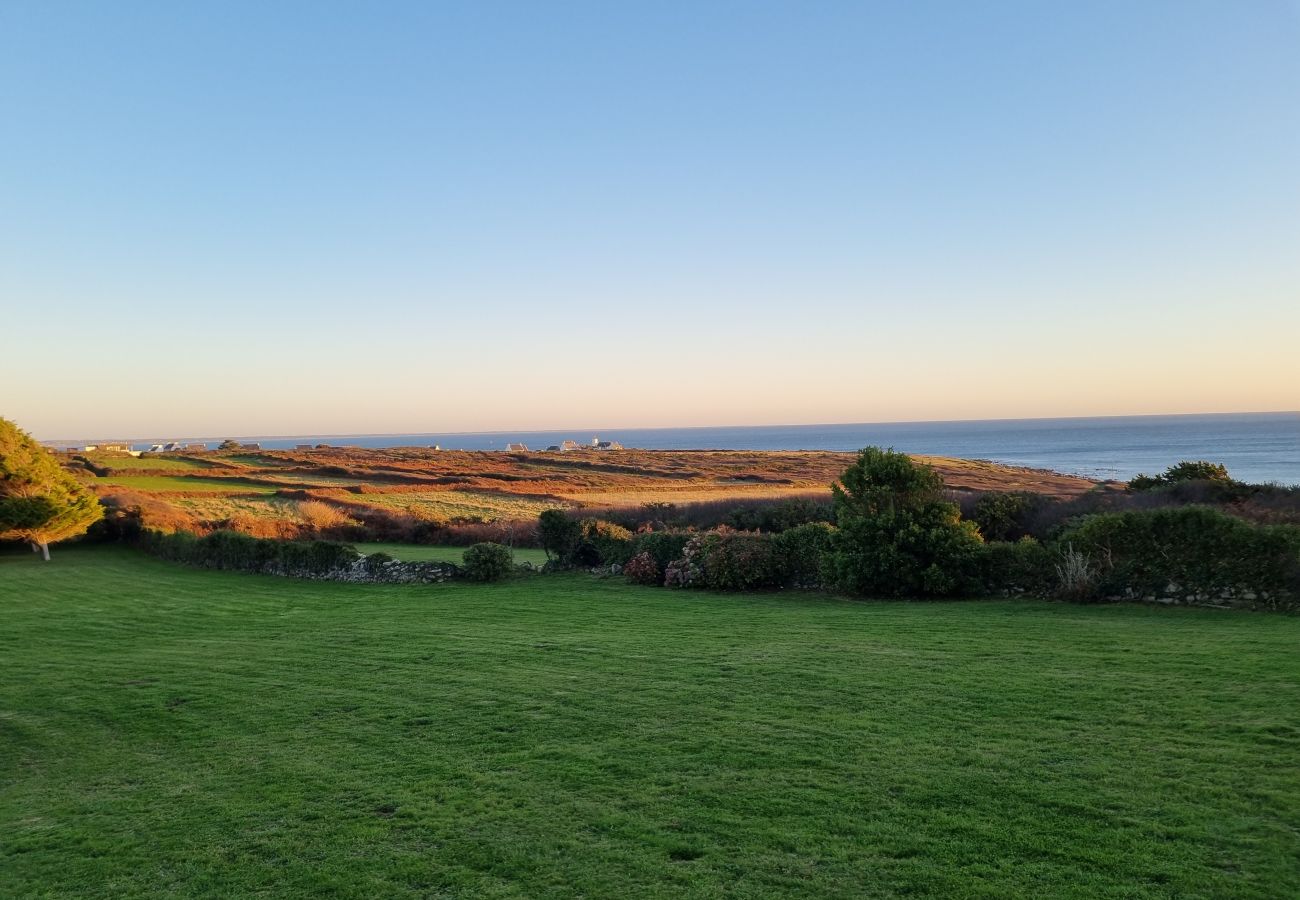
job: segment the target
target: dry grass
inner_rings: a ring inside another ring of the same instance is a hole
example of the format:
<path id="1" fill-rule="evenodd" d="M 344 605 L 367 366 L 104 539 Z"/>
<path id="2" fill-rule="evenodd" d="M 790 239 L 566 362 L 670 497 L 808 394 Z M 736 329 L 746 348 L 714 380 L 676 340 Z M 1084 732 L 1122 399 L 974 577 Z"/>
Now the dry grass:
<path id="1" fill-rule="evenodd" d="M 127 489 L 152 498 L 153 518 L 166 520 L 156 507 L 172 505 L 181 523 L 192 517 L 204 522 L 236 521 L 251 529 L 267 529 L 267 522 L 319 531 L 378 511 L 422 521 L 479 520 L 534 520 L 543 509 L 558 507 L 638 507 L 647 503 L 687 504 L 827 494 L 829 486 L 854 459 L 855 454 L 828 452 L 687 451 L 642 451 L 509 454 L 483 451 L 435 451 L 421 448 L 359 449 L 336 448 L 310 451 L 266 451 L 255 454 L 217 454 L 199 461 L 172 460 L 174 473 L 185 467 L 208 476 L 198 465 L 228 466 L 239 478 L 186 477 L 179 474 L 119 475 L 94 480 L 100 491 Z M 1079 496 L 1096 485 L 1086 479 L 981 462 L 938 457 L 917 457 L 935 468 L 953 491 L 1027 490 L 1059 497 Z M 219 497 L 222 492 L 271 495 L 278 491 L 296 494 L 295 500 L 324 502 L 304 516 L 290 497 Z M 313 525 L 313 516 L 327 524 Z"/>

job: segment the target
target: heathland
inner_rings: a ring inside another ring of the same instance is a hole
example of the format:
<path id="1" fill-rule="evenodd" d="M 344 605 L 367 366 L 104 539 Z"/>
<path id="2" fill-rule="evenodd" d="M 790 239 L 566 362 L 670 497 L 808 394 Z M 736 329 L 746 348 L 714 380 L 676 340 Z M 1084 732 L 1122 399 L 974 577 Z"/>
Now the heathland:
<path id="1" fill-rule="evenodd" d="M 1236 611 L 1016 601 L 862 604 L 806 593 L 730 594 L 664 591 L 582 574 L 524 577 L 494 585 L 376 586 L 307 581 L 182 568 L 122 547 L 61 547 L 49 565 L 18 549 L 0 552 L 4 678 L 0 680 L 0 896 L 653 896 L 867 896 L 1282 897 L 1300 893 L 1300 656 L 1300 619 Z"/>
<path id="2" fill-rule="evenodd" d="M 528 453 L 437 451 L 424 448 L 370 449 L 326 448 L 314 450 L 152 455 L 85 454 L 65 459 L 109 506 L 140 508 L 146 527 L 201 532 L 222 528 L 264 537 L 353 535 L 357 540 L 401 540 L 420 533 L 427 543 L 466 543 L 485 538 L 528 544 L 539 512 L 553 507 L 597 513 L 654 505 L 732 504 L 789 498 L 829 499 L 829 486 L 855 458 L 855 454 L 827 452 L 639 451 Z M 916 458 L 935 467 L 953 492 L 1026 491 L 1062 498 L 1076 497 L 1097 487 L 1087 479 L 982 462 L 935 457 Z"/>

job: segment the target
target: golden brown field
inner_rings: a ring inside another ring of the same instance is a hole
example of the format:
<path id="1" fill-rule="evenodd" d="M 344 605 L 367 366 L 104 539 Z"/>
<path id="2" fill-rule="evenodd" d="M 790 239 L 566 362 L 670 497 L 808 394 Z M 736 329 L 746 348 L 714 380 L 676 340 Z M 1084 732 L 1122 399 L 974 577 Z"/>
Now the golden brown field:
<path id="1" fill-rule="evenodd" d="M 829 452 L 686 451 L 577 451 L 565 453 L 516 453 L 408 448 L 380 449 L 332 448 L 307 451 L 271 450 L 253 454 L 194 453 L 157 458 L 98 455 L 78 456 L 71 461 L 103 497 L 121 506 L 140 506 L 147 522 L 160 527 L 199 530 L 224 527 L 263 533 L 293 533 L 322 518 L 321 507 L 332 508 L 336 524 L 387 517 L 428 523 L 530 521 L 546 508 L 598 508 L 826 496 L 831 483 L 853 459 L 853 454 Z M 1027 490 L 1065 498 L 1096 487 L 1089 479 L 944 457 L 917 457 L 936 468 L 954 491 Z"/>

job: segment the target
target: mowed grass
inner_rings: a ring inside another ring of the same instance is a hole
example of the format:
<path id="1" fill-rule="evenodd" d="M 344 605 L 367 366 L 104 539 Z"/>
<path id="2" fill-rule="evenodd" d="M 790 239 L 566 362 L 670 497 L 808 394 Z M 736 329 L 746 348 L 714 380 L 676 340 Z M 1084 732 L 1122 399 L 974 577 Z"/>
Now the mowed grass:
<path id="1" fill-rule="evenodd" d="M 161 475 L 157 476 L 114 476 L 95 479 L 94 484 L 131 488 L 136 490 L 160 493 L 181 492 L 273 493 L 277 491 L 277 487 L 242 478 L 211 478 Z"/>
<path id="2" fill-rule="evenodd" d="M 357 550 L 366 554 L 381 552 L 403 561 L 437 561 L 461 564 L 466 546 L 436 546 L 381 542 L 361 542 L 353 544 Z M 544 564 L 547 560 L 545 552 L 537 548 L 512 548 L 515 563 L 527 562 L 537 566 Z"/>
<path id="3" fill-rule="evenodd" d="M 188 569 L 117 548 L 56 548 L 48 565 L 19 550 L 0 555 L 0 897 L 252 896 L 733 897 L 795 896 L 1288 897 L 1300 891 L 1300 618 L 1240 612 L 1006 601 L 920 604 L 852 602 L 792 595 L 724 596 L 636 587 L 583 575 L 527 578 L 498 585 L 354 586 Z"/>

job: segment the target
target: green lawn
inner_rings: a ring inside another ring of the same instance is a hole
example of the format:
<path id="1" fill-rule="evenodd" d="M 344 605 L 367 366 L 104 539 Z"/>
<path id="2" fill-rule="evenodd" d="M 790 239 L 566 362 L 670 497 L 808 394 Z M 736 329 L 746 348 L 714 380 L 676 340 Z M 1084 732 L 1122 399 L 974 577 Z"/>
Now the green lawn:
<path id="1" fill-rule="evenodd" d="M 156 476 L 137 475 L 133 476 L 115 475 L 96 479 L 94 484 L 124 487 L 153 492 L 226 492 L 249 493 L 275 493 L 278 487 L 240 478 L 212 478 L 162 475 Z"/>
<path id="2" fill-rule="evenodd" d="M 377 542 L 364 542 L 354 544 L 358 551 L 368 554 L 378 552 L 386 553 L 398 560 L 409 561 L 441 561 L 461 564 L 465 547 L 449 546 L 438 546 Z M 547 561 L 544 550 L 533 548 L 514 548 L 513 553 L 516 563 L 529 562 L 539 567 Z"/>
<path id="3" fill-rule="evenodd" d="M 642 588 L 583 575 L 527 578 L 499 585 L 355 586 L 186 569 L 122 549 L 56 548 L 48 565 L 19 550 L 0 557 L 0 897 L 242 896 L 741 897 L 784 896 L 1283 897 L 1300 895 L 1300 619 L 1278 615 L 1128 606 L 1081 607 L 1034 602 L 857 603 L 791 595 L 725 596 Z"/>
<path id="4" fill-rule="evenodd" d="M 225 468 L 218 463 L 208 460 L 189 457 L 168 456 L 152 454 L 136 457 L 120 454 L 101 454 L 89 453 L 84 455 L 97 465 L 106 467 L 113 470 L 166 470 L 187 471 L 199 469 Z"/>

